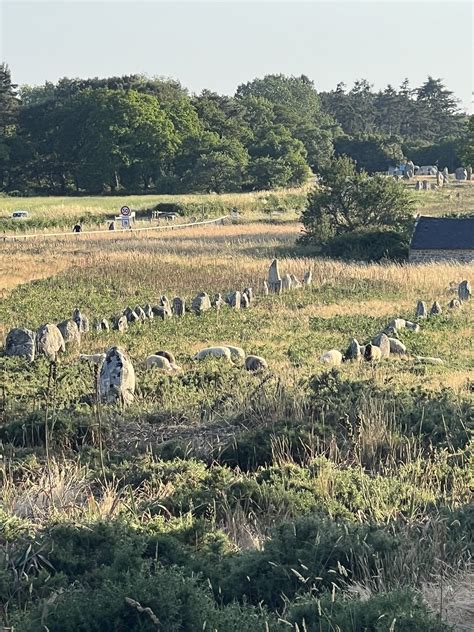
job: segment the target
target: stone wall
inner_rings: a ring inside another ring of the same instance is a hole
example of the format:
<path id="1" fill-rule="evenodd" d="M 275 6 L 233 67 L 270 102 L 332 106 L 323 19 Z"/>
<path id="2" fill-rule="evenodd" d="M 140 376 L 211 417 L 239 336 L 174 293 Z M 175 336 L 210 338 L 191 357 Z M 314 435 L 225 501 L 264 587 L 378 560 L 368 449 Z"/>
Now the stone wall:
<path id="1" fill-rule="evenodd" d="M 441 261 L 456 261 L 462 263 L 474 263 L 474 249 L 444 250 L 443 249 L 435 250 L 426 249 L 414 250 L 410 249 L 409 254 L 409 262 L 414 263 L 420 262 Z"/>

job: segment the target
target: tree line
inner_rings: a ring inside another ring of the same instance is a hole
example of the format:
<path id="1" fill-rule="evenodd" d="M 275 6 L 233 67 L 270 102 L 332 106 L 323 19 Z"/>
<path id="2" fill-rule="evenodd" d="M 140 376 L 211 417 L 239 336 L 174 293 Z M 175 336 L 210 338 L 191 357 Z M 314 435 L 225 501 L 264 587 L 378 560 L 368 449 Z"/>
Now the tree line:
<path id="1" fill-rule="evenodd" d="M 312 81 L 305 76 L 271 75 L 240 85 L 232 97 L 204 90 L 200 95 L 192 95 L 175 80 L 134 75 L 101 79 L 61 79 L 55 84 L 48 82 L 40 86 L 18 86 L 14 85 L 8 65 L 0 64 L 0 190 L 25 194 L 63 194 L 216 192 L 258 190 L 302 185 L 314 173 L 326 168 L 334 157 L 345 155 L 356 161 L 357 168 L 370 172 L 381 171 L 407 156 L 419 163 L 434 163 L 453 169 L 461 163 L 468 118 L 458 109 L 456 100 L 440 79 L 429 78 L 419 88 L 411 89 L 407 80 L 397 90 L 390 86 L 376 93 L 366 80 L 359 81 L 349 90 L 341 83 L 331 92 L 317 92 Z"/>

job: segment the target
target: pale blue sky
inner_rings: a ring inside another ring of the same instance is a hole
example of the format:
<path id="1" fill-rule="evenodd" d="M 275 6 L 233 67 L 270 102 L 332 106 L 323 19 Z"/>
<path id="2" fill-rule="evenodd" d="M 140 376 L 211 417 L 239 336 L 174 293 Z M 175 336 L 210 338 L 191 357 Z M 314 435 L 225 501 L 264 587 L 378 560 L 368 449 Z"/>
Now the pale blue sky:
<path id="1" fill-rule="evenodd" d="M 305 74 L 313 79 L 318 90 L 332 90 L 340 80 L 350 85 L 358 78 L 366 78 L 379 89 L 389 83 L 398 87 L 405 77 L 416 87 L 429 75 L 442 78 L 461 100 L 465 109 L 470 109 L 473 86 L 473 6 L 471 2 L 406 1 L 292 2 L 272 1 L 176 2 L 107 0 L 100 2 L 86 2 L 82 0 L 43 1 L 1 0 L 0 55 L 10 66 L 15 83 L 38 84 L 63 77 L 87 77 L 142 73 L 174 77 L 194 93 L 206 88 L 231 95 L 239 84 L 269 73 Z"/>

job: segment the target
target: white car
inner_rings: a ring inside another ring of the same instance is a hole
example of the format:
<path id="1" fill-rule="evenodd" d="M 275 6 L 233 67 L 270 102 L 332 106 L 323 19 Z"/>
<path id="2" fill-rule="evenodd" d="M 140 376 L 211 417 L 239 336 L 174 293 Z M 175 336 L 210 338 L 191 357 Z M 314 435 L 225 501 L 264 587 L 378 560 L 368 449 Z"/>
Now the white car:
<path id="1" fill-rule="evenodd" d="M 20 210 L 16 211 L 15 210 L 12 214 L 12 219 L 17 220 L 24 219 L 28 219 L 29 215 L 28 211 Z"/>

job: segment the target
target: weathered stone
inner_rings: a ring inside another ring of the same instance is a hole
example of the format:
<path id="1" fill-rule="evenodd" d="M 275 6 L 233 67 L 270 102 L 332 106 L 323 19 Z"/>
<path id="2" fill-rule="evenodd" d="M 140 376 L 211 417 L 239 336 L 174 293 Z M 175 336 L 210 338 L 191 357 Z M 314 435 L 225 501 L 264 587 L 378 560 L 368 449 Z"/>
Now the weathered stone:
<path id="1" fill-rule="evenodd" d="M 279 271 L 278 259 L 274 259 L 271 264 L 269 269 L 268 276 L 268 283 L 269 291 L 277 293 L 281 292 L 281 277 Z"/>
<path id="2" fill-rule="evenodd" d="M 291 281 L 291 285 L 292 289 L 296 289 L 302 287 L 302 285 L 301 283 L 294 274 L 290 274 Z"/>
<path id="3" fill-rule="evenodd" d="M 368 343 L 365 347 L 364 352 L 364 359 L 369 362 L 377 362 L 381 360 L 383 356 L 382 357 L 382 352 L 381 348 L 376 345 Z"/>
<path id="4" fill-rule="evenodd" d="M 245 288 L 242 294 L 247 296 L 249 304 L 252 303 L 253 299 L 253 289 L 250 287 L 246 288 Z"/>
<path id="5" fill-rule="evenodd" d="M 406 330 L 407 329 L 412 331 L 415 333 L 419 333 L 421 328 L 419 324 L 407 320 L 405 323 Z"/>
<path id="6" fill-rule="evenodd" d="M 439 187 L 443 186 L 444 182 L 444 177 L 441 171 L 438 171 L 436 175 L 436 182 L 438 187 Z"/>
<path id="7" fill-rule="evenodd" d="M 143 310 L 145 314 L 148 319 L 153 319 L 154 317 L 153 311 L 151 306 L 150 304 L 146 304 L 143 308 Z"/>
<path id="8" fill-rule="evenodd" d="M 100 322 L 99 324 L 100 326 L 100 330 L 105 331 L 107 331 L 111 328 L 107 319 L 103 318 Z"/>
<path id="9" fill-rule="evenodd" d="M 431 186 L 430 187 L 430 182 L 427 180 L 423 180 L 422 185 L 423 190 L 430 190 Z"/>
<path id="10" fill-rule="evenodd" d="M 113 320 L 113 329 L 118 331 L 122 333 L 128 329 L 128 322 L 127 317 L 123 314 L 121 315 L 116 315 Z"/>
<path id="11" fill-rule="evenodd" d="M 392 328 L 394 330 L 400 330 L 405 328 L 406 326 L 406 320 L 401 318 L 395 318 L 388 324 L 388 328 Z"/>
<path id="12" fill-rule="evenodd" d="M 215 347 L 211 347 L 205 348 L 201 350 L 194 356 L 194 360 L 198 360 L 200 361 L 208 357 L 224 358 L 230 361 L 231 359 L 231 353 L 229 347 L 217 346 Z"/>
<path id="13" fill-rule="evenodd" d="M 240 347 L 238 347 L 230 345 L 226 345 L 226 346 L 229 350 L 231 354 L 232 359 L 240 361 L 245 359 L 245 351 Z"/>
<path id="14" fill-rule="evenodd" d="M 472 291 L 470 282 L 468 280 L 464 280 L 459 284 L 458 289 L 458 294 L 459 298 L 461 301 L 465 301 L 470 300 L 470 299 L 472 295 Z"/>
<path id="15" fill-rule="evenodd" d="M 312 274 L 312 270 L 308 270 L 304 275 L 303 280 L 303 285 L 307 286 L 311 286 L 312 284 L 312 280 L 313 276 Z"/>
<path id="16" fill-rule="evenodd" d="M 192 311 L 197 315 L 201 315 L 202 313 L 211 309 L 211 304 L 210 299 L 207 293 L 201 292 L 193 299 L 192 304 Z"/>
<path id="17" fill-rule="evenodd" d="M 166 295 L 162 295 L 160 298 L 159 305 L 163 306 L 167 311 L 171 313 L 172 309 L 171 303 Z"/>
<path id="18" fill-rule="evenodd" d="M 129 307 L 127 307 L 124 311 L 123 313 L 126 317 L 128 322 L 131 323 L 137 322 L 139 321 L 139 317 L 137 313 Z"/>
<path id="19" fill-rule="evenodd" d="M 89 330 L 89 321 L 87 316 L 83 315 L 80 310 L 77 308 L 73 310 L 72 316 L 72 320 L 76 322 L 80 333 L 87 333 Z"/>
<path id="20" fill-rule="evenodd" d="M 57 326 L 63 338 L 66 345 L 74 345 L 79 346 L 81 342 L 81 337 L 77 323 L 73 320 L 67 320 L 60 322 Z"/>
<path id="21" fill-rule="evenodd" d="M 267 361 L 263 357 L 252 355 L 250 355 L 245 358 L 244 366 L 247 371 L 255 372 L 262 371 L 268 368 Z"/>
<path id="22" fill-rule="evenodd" d="M 267 281 L 264 280 L 263 283 L 262 292 L 264 296 L 267 296 L 269 293 L 269 289 Z"/>
<path id="23" fill-rule="evenodd" d="M 5 355 L 13 357 L 23 357 L 29 362 L 33 361 L 35 357 L 36 345 L 36 334 L 35 332 L 25 328 L 14 328 L 8 333 L 5 344 Z"/>
<path id="24" fill-rule="evenodd" d="M 151 307 L 154 315 L 154 317 L 159 318 L 163 320 L 168 319 L 172 317 L 172 313 L 166 309 L 166 307 L 159 305 Z"/>
<path id="25" fill-rule="evenodd" d="M 437 315 L 442 314 L 442 308 L 439 302 L 437 301 L 435 301 L 432 306 L 430 310 L 430 315 Z"/>
<path id="26" fill-rule="evenodd" d="M 292 280 L 290 274 L 287 274 L 283 276 L 281 280 L 282 288 L 284 290 L 290 290 L 292 287 Z"/>
<path id="27" fill-rule="evenodd" d="M 36 351 L 38 355 L 43 354 L 51 361 L 56 361 L 59 352 L 65 352 L 65 343 L 62 334 L 56 325 L 50 323 L 41 326 L 37 331 L 36 336 Z"/>
<path id="28" fill-rule="evenodd" d="M 444 361 L 440 358 L 434 357 L 418 356 L 414 356 L 415 363 L 421 364 L 436 365 L 443 365 Z"/>
<path id="29" fill-rule="evenodd" d="M 405 345 L 399 340 L 396 338 L 389 337 L 390 346 L 390 350 L 391 354 L 405 355 L 407 350 Z"/>
<path id="30" fill-rule="evenodd" d="M 421 318 L 427 318 L 428 314 L 426 303 L 420 300 L 417 302 L 416 311 L 416 317 Z"/>
<path id="31" fill-rule="evenodd" d="M 347 350 L 345 354 L 345 360 L 354 360 L 359 361 L 361 358 L 361 347 L 357 339 L 353 338 L 350 342 Z"/>
<path id="32" fill-rule="evenodd" d="M 457 299 L 454 298 L 449 302 L 448 307 L 451 309 L 457 309 L 461 307 L 461 301 Z"/>
<path id="33" fill-rule="evenodd" d="M 445 184 L 447 184 L 449 181 L 449 171 L 447 167 L 445 167 L 442 172 L 443 173 L 444 183 Z"/>
<path id="34" fill-rule="evenodd" d="M 343 357 L 341 351 L 333 349 L 323 353 L 320 357 L 320 362 L 327 364 L 338 366 L 338 365 L 342 364 Z"/>
<path id="35" fill-rule="evenodd" d="M 241 302 L 242 300 L 240 291 L 235 291 L 230 293 L 229 293 L 226 298 L 226 302 L 230 305 L 231 308 L 238 310 L 241 308 Z"/>
<path id="36" fill-rule="evenodd" d="M 241 294 L 240 302 L 241 300 L 240 307 L 243 309 L 245 309 L 249 307 L 250 306 L 250 302 L 248 298 L 247 294 Z"/>
<path id="37" fill-rule="evenodd" d="M 460 167 L 455 170 L 455 176 L 456 180 L 461 181 L 467 180 L 467 171 L 464 167 Z"/>
<path id="38" fill-rule="evenodd" d="M 471 166 L 468 166 L 466 169 L 467 180 L 470 181 L 471 181 L 472 177 L 472 173 L 473 171 Z"/>
<path id="39" fill-rule="evenodd" d="M 422 189 L 422 185 L 421 181 L 417 180 L 415 184 L 415 189 L 416 191 L 420 191 Z"/>
<path id="40" fill-rule="evenodd" d="M 137 315 L 139 319 L 140 322 L 145 322 L 147 319 L 145 312 L 141 306 L 137 305 L 134 309 L 134 311 Z"/>
<path id="41" fill-rule="evenodd" d="M 220 293 L 216 293 L 211 303 L 212 307 L 219 311 L 225 303 L 224 299 Z"/>
<path id="42" fill-rule="evenodd" d="M 380 333 L 373 339 L 372 344 L 380 348 L 381 352 L 381 358 L 385 358 L 390 356 L 390 342 L 388 336 L 384 333 Z"/>
<path id="43" fill-rule="evenodd" d="M 184 316 L 186 307 L 184 298 L 179 297 L 174 297 L 172 303 L 172 312 L 174 316 L 180 317 Z"/>
<path id="44" fill-rule="evenodd" d="M 130 360 L 122 349 L 118 347 L 112 347 L 107 350 L 105 360 L 102 365 L 100 371 L 99 380 L 100 396 L 108 403 L 113 404 L 118 403 L 125 406 L 129 404 L 133 401 L 136 382 L 134 368 Z"/>

